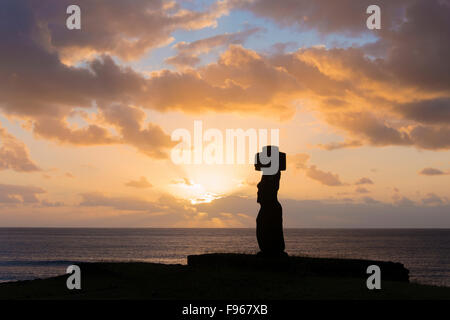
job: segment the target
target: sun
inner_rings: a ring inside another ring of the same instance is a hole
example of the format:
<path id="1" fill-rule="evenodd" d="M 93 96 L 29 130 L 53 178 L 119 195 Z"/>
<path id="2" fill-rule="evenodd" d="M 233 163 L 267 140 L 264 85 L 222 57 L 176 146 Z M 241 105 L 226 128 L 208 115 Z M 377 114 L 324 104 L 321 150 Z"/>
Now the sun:
<path id="1" fill-rule="evenodd" d="M 240 172 L 231 166 L 192 166 L 185 170 L 187 176 L 177 180 L 172 186 L 173 192 L 180 197 L 189 201 L 194 205 L 204 203 L 210 203 L 213 201 L 232 193 L 239 188 L 242 180 Z"/>
<path id="2" fill-rule="evenodd" d="M 180 184 L 179 188 L 180 187 L 184 195 L 184 198 L 188 199 L 193 205 L 198 204 L 205 203 L 209 203 L 216 199 L 221 198 L 219 194 L 207 191 L 203 185 L 191 180 L 185 179 L 184 183 Z"/>

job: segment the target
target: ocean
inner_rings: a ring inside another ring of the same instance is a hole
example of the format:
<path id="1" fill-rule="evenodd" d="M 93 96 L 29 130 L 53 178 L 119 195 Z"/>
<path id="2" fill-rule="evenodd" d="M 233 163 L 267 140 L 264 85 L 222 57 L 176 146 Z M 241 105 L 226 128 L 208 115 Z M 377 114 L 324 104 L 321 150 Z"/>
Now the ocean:
<path id="1" fill-rule="evenodd" d="M 0 282 L 35 279 L 64 274 L 68 265 L 79 262 L 110 261 L 141 261 L 171 264 L 186 264 L 186 255 L 217 252 L 256 253 L 258 248 L 254 229 L 167 229 L 163 228 L 131 229 L 58 228 L 57 228 L 0 228 Z M 410 280 L 418 283 L 450 286 L 450 229 L 285 229 L 286 251 L 291 255 L 322 257 L 360 258 L 399 262 L 404 264 L 410 271 Z"/>

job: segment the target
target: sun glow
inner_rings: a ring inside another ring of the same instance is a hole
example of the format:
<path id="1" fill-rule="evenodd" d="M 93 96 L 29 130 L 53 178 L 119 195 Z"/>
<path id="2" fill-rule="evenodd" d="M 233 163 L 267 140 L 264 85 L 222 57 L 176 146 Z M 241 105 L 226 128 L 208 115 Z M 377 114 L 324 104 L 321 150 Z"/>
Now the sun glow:
<path id="1" fill-rule="evenodd" d="M 171 187 L 175 194 L 185 199 L 189 200 L 192 204 L 209 203 L 235 191 L 239 187 L 239 183 L 242 181 L 241 172 L 230 166 L 204 166 L 200 167 L 190 166 L 186 170 L 186 177 L 172 182 Z"/>
<path id="2" fill-rule="evenodd" d="M 183 197 L 191 202 L 191 204 L 209 203 L 216 199 L 221 198 L 219 194 L 207 191 L 203 185 L 196 182 L 188 179 L 184 179 L 183 182 L 176 182 L 177 188 Z"/>

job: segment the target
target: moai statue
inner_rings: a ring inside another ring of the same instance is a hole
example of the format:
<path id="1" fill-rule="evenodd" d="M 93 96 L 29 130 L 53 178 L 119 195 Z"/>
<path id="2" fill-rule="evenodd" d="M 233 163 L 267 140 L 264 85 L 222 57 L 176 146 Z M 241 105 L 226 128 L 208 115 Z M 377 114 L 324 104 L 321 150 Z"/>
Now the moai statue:
<path id="1" fill-rule="evenodd" d="M 262 171 L 262 177 L 257 186 L 258 190 L 257 197 L 257 201 L 261 206 L 256 220 L 257 226 L 256 230 L 258 245 L 263 255 L 272 256 L 277 256 L 284 255 L 285 244 L 284 241 L 282 221 L 282 207 L 278 200 L 277 195 L 279 187 L 279 183 L 282 171 L 286 170 L 286 154 L 279 151 L 278 146 L 264 146 L 261 153 L 257 153 L 255 157 L 255 170 Z"/>

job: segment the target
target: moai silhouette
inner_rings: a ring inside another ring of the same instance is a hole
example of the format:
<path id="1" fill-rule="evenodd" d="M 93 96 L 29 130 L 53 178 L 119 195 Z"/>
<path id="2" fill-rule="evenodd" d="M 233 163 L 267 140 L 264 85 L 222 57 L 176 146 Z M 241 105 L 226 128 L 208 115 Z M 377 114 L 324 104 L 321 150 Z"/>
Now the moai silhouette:
<path id="1" fill-rule="evenodd" d="M 256 232 L 258 244 L 262 254 L 266 256 L 274 256 L 285 255 L 284 251 L 285 245 L 283 233 L 282 216 L 282 207 L 278 200 L 277 196 L 281 174 L 286 168 L 286 154 L 279 151 L 278 146 L 264 146 L 262 152 L 255 155 L 255 170 L 263 172 L 262 177 L 257 186 L 258 190 L 257 197 L 257 202 L 261 205 L 256 221 L 257 225 Z"/>

